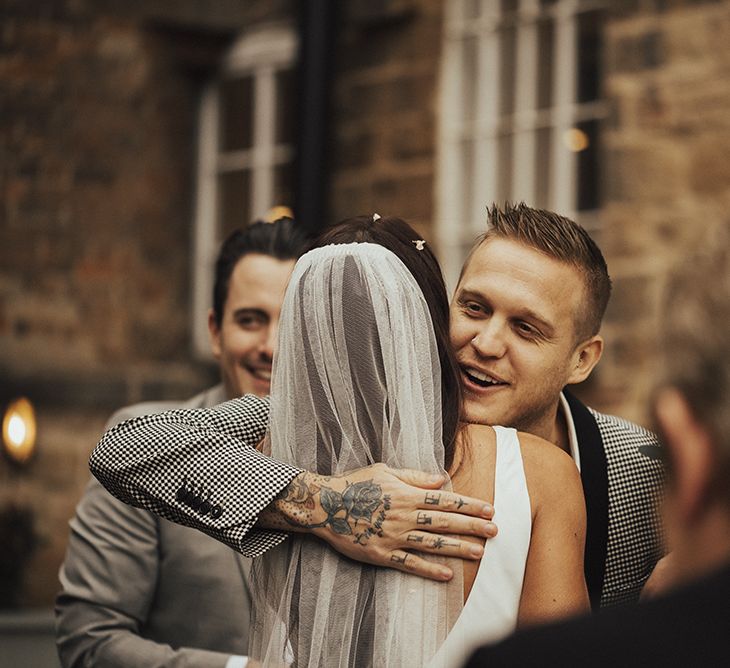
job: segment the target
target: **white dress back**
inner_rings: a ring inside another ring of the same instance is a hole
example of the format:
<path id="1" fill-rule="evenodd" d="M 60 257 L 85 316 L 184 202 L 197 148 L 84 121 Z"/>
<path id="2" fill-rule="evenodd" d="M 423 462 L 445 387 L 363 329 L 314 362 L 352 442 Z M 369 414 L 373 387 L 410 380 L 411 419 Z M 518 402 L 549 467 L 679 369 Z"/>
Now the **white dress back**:
<path id="1" fill-rule="evenodd" d="M 441 648 L 430 664 L 431 668 L 462 666 L 475 648 L 485 643 L 496 642 L 512 632 L 516 627 L 527 557 L 531 538 L 532 515 L 517 430 L 496 426 L 496 458 L 494 492 L 495 522 L 499 528 L 498 536 L 487 541 L 472 589 L 461 613 Z"/>

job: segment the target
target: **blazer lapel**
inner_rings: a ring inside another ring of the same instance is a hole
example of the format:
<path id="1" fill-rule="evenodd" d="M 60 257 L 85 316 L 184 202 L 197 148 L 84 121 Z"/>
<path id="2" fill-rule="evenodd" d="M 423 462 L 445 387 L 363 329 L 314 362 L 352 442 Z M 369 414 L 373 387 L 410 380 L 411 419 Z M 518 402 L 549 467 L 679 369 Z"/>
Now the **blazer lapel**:
<path id="1" fill-rule="evenodd" d="M 563 391 L 570 407 L 578 439 L 581 467 L 581 474 L 587 514 L 587 527 L 585 553 L 585 575 L 592 607 L 595 611 L 599 607 L 604 580 L 608 538 L 608 484 L 607 461 L 601 434 L 595 419 L 586 406 L 568 392 Z"/>

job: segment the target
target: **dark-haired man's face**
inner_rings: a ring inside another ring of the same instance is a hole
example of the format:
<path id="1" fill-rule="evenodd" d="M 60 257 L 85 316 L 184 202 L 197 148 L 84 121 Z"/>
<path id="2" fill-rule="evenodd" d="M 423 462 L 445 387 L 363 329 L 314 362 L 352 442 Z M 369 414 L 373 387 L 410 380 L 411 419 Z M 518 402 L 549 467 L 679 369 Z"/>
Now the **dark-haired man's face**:
<path id="1" fill-rule="evenodd" d="M 451 340 L 459 361 L 464 392 L 464 411 L 467 422 L 511 426 L 550 439 L 555 425 L 559 394 L 565 385 L 583 380 L 582 358 L 575 334 L 575 320 L 584 297 L 584 281 L 577 269 L 514 241 L 495 238 L 486 241 L 474 252 L 462 276 L 451 304 Z"/>
<path id="2" fill-rule="evenodd" d="M 262 396 L 269 394 L 270 388 L 272 362 L 277 340 L 280 313 L 286 287 L 295 264 L 295 260 L 279 260 L 267 255 L 251 253 L 241 258 L 235 266 L 231 276 L 220 328 L 211 313 L 209 320 L 212 350 L 219 363 L 227 394 L 231 398 L 250 393 Z"/>

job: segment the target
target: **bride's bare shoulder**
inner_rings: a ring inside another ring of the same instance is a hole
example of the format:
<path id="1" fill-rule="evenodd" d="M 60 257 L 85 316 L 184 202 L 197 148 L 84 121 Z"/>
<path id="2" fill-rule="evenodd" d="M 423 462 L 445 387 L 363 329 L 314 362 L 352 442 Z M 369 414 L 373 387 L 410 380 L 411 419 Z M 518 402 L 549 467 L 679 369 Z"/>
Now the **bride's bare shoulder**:
<path id="1" fill-rule="evenodd" d="M 495 430 L 491 426 L 479 424 L 464 423 L 460 429 L 458 438 L 462 444 L 466 445 L 485 444 L 493 446 L 496 442 Z"/>
<path id="2" fill-rule="evenodd" d="M 573 497 L 582 499 L 582 486 L 580 480 L 580 475 L 572 458 L 564 451 L 554 444 L 531 434 L 520 432 L 518 434 L 526 478 L 531 495 L 540 499 L 565 498 Z"/>
<path id="3" fill-rule="evenodd" d="M 553 475 L 559 472 L 576 472 L 576 467 L 574 461 L 569 455 L 556 445 L 535 435 L 523 432 L 518 432 L 518 437 L 525 466 L 537 467 L 548 475 Z"/>

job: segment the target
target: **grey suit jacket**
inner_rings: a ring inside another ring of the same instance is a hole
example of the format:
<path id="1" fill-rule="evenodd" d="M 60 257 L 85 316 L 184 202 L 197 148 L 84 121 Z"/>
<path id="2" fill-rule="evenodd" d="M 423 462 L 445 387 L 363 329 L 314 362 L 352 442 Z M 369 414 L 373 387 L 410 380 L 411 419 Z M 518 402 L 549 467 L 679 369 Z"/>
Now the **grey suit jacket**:
<path id="1" fill-rule="evenodd" d="M 62 589 L 56 600 L 57 646 L 63 666 L 176 667 L 199 666 L 224 667 L 231 654 L 247 654 L 250 600 L 247 581 L 250 561 L 222 544 L 198 532 L 121 503 L 92 478 L 70 524 L 71 532 L 65 561 L 60 570 Z M 111 418 L 108 427 L 135 416 L 181 407 L 191 409 L 211 406 L 225 400 L 224 390 L 219 386 L 199 395 L 182 405 L 169 402 L 140 404 L 123 409 Z"/>

